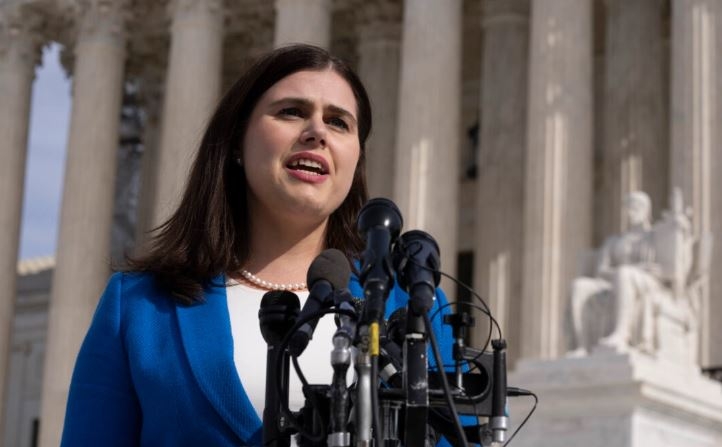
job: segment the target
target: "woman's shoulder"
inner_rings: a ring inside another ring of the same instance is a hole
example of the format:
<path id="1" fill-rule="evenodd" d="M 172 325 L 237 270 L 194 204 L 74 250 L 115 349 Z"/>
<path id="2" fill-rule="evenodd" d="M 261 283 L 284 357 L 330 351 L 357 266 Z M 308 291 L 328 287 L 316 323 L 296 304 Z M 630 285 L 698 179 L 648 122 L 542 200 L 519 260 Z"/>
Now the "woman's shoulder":
<path id="1" fill-rule="evenodd" d="M 175 305 L 180 302 L 173 296 L 167 287 L 163 283 L 153 272 L 127 271 L 119 271 L 112 274 L 109 279 L 106 288 L 105 294 L 115 294 L 121 296 L 124 301 L 157 301 Z M 209 296 L 214 296 L 218 294 L 219 289 L 225 288 L 225 279 L 224 275 L 218 275 L 205 283 L 203 290 L 204 297 L 197 302 L 202 303 Z"/>
<path id="2" fill-rule="evenodd" d="M 108 288 L 118 288 L 123 294 L 141 291 L 155 291 L 159 288 L 155 276 L 151 273 L 147 272 L 127 271 L 117 271 L 111 275 L 108 281 Z"/>
<path id="3" fill-rule="evenodd" d="M 163 288 L 152 273 L 147 272 L 125 271 L 119 271 L 112 274 L 109 279 L 104 293 L 102 298 L 122 302 L 122 306 L 136 306 L 144 304 L 143 303 L 156 305 L 165 303 L 170 304 L 174 301 L 172 298 Z"/>

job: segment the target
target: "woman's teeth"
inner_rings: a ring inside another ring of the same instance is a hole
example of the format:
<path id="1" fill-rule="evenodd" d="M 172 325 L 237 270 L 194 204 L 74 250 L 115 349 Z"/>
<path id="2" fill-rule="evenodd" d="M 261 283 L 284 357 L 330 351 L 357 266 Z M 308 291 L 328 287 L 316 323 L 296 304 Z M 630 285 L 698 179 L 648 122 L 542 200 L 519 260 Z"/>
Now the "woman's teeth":
<path id="1" fill-rule="evenodd" d="M 318 162 L 313 160 L 305 159 L 296 159 L 289 164 L 289 167 L 293 169 L 300 169 L 318 175 L 324 174 L 324 170 L 322 165 Z"/>

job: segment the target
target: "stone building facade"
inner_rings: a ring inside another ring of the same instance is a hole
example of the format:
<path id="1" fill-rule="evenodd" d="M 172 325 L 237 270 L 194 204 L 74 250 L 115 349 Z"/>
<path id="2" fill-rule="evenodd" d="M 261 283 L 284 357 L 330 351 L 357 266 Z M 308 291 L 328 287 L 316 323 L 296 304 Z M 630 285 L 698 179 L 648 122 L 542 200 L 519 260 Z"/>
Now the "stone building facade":
<path id="1" fill-rule="evenodd" d="M 373 102 L 375 126 L 368 147 L 368 172 L 371 195 L 392 197 L 404 215 L 406 229 L 421 228 L 435 236 L 441 248 L 443 270 L 466 277 L 489 303 L 508 340 L 511 358 L 555 359 L 565 353 L 564 318 L 571 280 L 579 273 L 581 256 L 610 234 L 626 228 L 619 201 L 631 190 L 646 190 L 657 210 L 664 208 L 671 188 L 679 186 L 692 207 L 694 232 L 722 235 L 722 151 L 722 2 L 715 0 L 17 0 L 1 0 L 0 11 L 0 288 L 0 384 L 9 380 L 21 352 L 33 353 L 21 361 L 38 366 L 43 351 L 42 400 L 36 395 L 21 417 L 15 413 L 18 394 L 15 381 L 0 392 L 6 422 L 25 431 L 12 439 L 28 439 L 28 420 L 40 419 L 39 446 L 57 446 L 74 359 L 108 275 L 113 223 L 123 219 L 134 243 L 141 243 L 146 230 L 161 222 L 177 201 L 204 123 L 220 95 L 257 55 L 283 43 L 300 41 L 318 44 L 349 60 L 363 78 Z M 13 299 L 28 275 L 17 278 L 16 265 L 31 89 L 42 46 L 52 41 L 64 45 L 62 62 L 73 82 L 73 101 L 58 247 L 46 312 L 38 306 L 47 340 L 43 346 L 10 337 L 26 308 L 23 299 Z M 722 363 L 722 301 L 722 242 L 714 247 L 711 275 L 703 299 L 700 357 L 703 367 Z M 119 150 L 131 144 L 140 156 L 138 163 L 117 163 Z M 116 177 L 137 178 L 137 193 L 116 192 Z M 114 217 L 114 197 L 125 197 L 133 205 Z M 126 110 L 137 118 L 130 130 L 120 111 Z"/>

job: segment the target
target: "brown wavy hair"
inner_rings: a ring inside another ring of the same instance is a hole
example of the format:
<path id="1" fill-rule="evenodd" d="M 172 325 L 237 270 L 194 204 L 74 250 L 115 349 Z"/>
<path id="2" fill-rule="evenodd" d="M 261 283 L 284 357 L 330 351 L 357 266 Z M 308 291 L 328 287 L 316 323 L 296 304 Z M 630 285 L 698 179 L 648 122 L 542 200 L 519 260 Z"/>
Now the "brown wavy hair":
<path id="1" fill-rule="evenodd" d="M 238 272 L 247 260 L 249 253 L 249 232 L 246 194 L 247 186 L 244 170 L 235 161 L 240 151 L 250 115 L 261 96 L 272 86 L 284 77 L 299 71 L 332 69 L 346 80 L 354 93 L 357 105 L 358 136 L 361 150 L 350 191 L 341 205 L 330 215 L 325 237 L 325 245 L 343 251 L 350 260 L 358 259 L 364 243 L 356 231 L 356 216 L 368 197 L 365 174 L 365 142 L 371 130 L 371 108 L 367 93 L 359 78 L 347 64 L 320 47 L 299 44 L 279 48 L 268 53 L 256 61 L 245 74 L 241 76 L 222 98 L 207 127 L 194 162 L 179 206 L 168 220 L 154 230 L 146 253 L 134 258 L 127 258 L 127 270 L 152 273 L 157 281 L 181 304 L 190 304 L 202 300 L 203 288 L 221 273 Z"/>

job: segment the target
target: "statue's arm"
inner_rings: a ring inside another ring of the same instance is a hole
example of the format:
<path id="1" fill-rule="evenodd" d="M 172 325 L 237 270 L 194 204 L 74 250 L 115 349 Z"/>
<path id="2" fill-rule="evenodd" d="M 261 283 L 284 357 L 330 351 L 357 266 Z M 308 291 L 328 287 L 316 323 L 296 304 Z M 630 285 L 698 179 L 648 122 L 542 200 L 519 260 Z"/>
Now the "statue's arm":
<path id="1" fill-rule="evenodd" d="M 613 238 L 610 238 L 605 241 L 599 252 L 596 268 L 595 276 L 607 280 L 611 280 L 613 276 L 614 270 L 611 261 L 611 246 L 613 242 Z"/>

